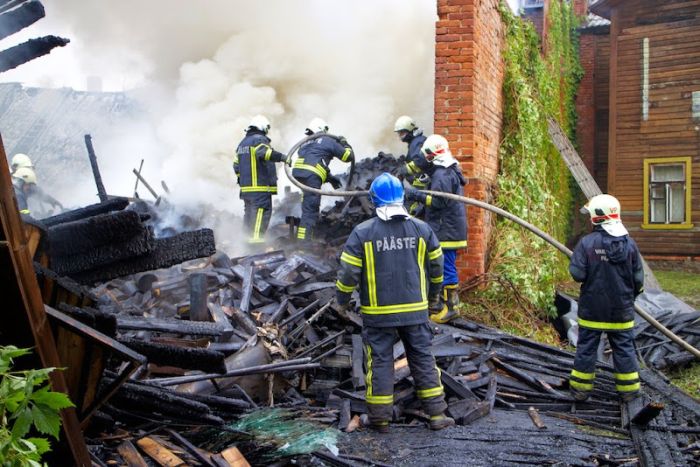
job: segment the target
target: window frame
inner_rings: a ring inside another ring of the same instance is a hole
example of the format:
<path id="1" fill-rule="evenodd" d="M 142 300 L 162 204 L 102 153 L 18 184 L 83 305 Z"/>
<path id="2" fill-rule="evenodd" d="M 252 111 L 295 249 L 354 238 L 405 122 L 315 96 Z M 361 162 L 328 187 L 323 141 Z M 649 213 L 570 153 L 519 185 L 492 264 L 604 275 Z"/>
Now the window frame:
<path id="1" fill-rule="evenodd" d="M 643 222 L 640 228 L 651 230 L 683 230 L 693 228 L 691 216 L 692 212 L 691 198 L 692 192 L 692 159 L 689 155 L 684 157 L 649 158 L 643 160 Z M 669 165 L 672 164 L 683 164 L 685 167 L 685 209 L 684 222 L 680 223 L 650 223 L 651 211 L 651 196 L 650 192 L 651 182 L 650 178 L 653 165 Z"/>

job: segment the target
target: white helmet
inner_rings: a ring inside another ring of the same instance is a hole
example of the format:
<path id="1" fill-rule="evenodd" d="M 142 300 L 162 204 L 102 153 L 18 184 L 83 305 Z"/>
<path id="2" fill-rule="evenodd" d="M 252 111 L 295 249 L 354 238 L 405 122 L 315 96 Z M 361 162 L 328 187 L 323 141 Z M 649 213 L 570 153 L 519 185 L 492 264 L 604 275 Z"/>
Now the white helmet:
<path id="1" fill-rule="evenodd" d="M 590 215 L 591 221 L 594 225 L 599 225 L 611 235 L 617 237 L 627 235 L 628 231 L 621 222 L 621 207 L 619 202 L 615 197 L 608 194 L 601 194 L 591 198 L 582 210 L 584 210 Z"/>
<path id="2" fill-rule="evenodd" d="M 12 169 L 15 170 L 22 167 L 27 168 L 34 168 L 31 160 L 27 154 L 19 153 L 14 155 L 11 161 Z"/>
<path id="3" fill-rule="evenodd" d="M 271 127 L 270 122 L 265 116 L 261 115 L 257 115 L 252 118 L 248 128 L 255 128 L 261 131 L 265 134 L 267 134 Z"/>
<path id="4" fill-rule="evenodd" d="M 445 162 L 452 157 L 447 140 L 442 135 L 434 134 L 427 137 L 421 149 L 421 151 L 424 155 L 427 161 L 432 162 Z"/>
<path id="5" fill-rule="evenodd" d="M 27 184 L 36 184 L 37 180 L 35 172 L 31 168 L 27 167 L 20 167 L 11 175 L 14 177 L 23 180 Z"/>
<path id="6" fill-rule="evenodd" d="M 394 132 L 406 131 L 411 132 L 418 128 L 413 119 L 410 116 L 404 115 L 398 118 L 395 123 L 394 128 Z"/>
<path id="7" fill-rule="evenodd" d="M 306 134 L 309 135 L 319 132 L 327 132 L 329 128 L 326 122 L 322 119 L 318 117 L 314 117 L 309 123 L 305 131 Z"/>

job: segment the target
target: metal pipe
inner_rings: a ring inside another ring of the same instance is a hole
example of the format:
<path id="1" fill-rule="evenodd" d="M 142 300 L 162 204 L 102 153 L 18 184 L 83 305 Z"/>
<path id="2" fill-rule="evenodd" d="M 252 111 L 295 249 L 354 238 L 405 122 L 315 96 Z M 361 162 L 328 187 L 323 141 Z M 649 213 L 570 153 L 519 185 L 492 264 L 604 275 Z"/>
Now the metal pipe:
<path id="1" fill-rule="evenodd" d="M 526 221 L 500 208 L 484 202 L 463 196 L 450 193 L 439 192 L 428 190 L 422 190 L 427 194 L 448 199 L 477 207 L 493 212 L 522 226 L 552 245 L 568 257 L 572 257 L 572 251 L 548 234 Z M 287 157 L 287 164 L 285 164 L 285 172 L 290 181 L 301 190 L 325 196 L 337 196 L 342 197 L 368 195 L 368 191 L 327 191 L 306 186 L 294 178 L 289 165 L 294 154 L 303 143 L 318 136 L 312 135 L 302 139 L 292 147 Z M 667 337 L 700 360 L 700 351 L 667 328 L 642 308 L 635 303 L 634 308 L 636 313 Z"/>

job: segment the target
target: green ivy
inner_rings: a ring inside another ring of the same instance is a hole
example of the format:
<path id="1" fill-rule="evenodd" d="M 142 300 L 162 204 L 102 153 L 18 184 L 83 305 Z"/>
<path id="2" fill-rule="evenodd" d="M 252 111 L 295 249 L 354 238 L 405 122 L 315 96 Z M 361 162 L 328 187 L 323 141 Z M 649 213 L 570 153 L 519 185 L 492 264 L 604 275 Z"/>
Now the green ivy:
<path id="1" fill-rule="evenodd" d="M 570 232 L 573 194 L 573 185 L 570 173 L 549 137 L 546 119 L 552 116 L 572 138 L 576 127 L 575 93 L 582 74 L 578 53 L 577 22 L 569 2 L 560 0 L 552 0 L 548 15 L 548 38 L 543 53 L 539 37 L 531 22 L 515 16 L 505 3 L 500 4 L 500 13 L 506 29 L 504 56 L 505 61 L 503 140 L 499 150 L 501 164 L 495 199 L 496 205 L 528 221 L 562 241 L 566 240 Z M 515 285 L 519 291 L 536 309 L 553 312 L 554 285 L 567 277 L 567 259 L 543 241 L 510 221 L 499 219 L 495 225 L 491 243 L 489 271 L 504 277 Z M 496 301 L 503 300 L 503 290 L 496 282 L 482 293 Z"/>
<path id="2" fill-rule="evenodd" d="M 29 349 L 20 349 L 13 346 L 0 347 L 0 467 L 22 467 L 26 466 L 41 467 L 41 456 L 50 450 L 49 440 L 43 437 L 26 437 L 32 429 L 39 433 L 58 439 L 61 421 L 59 410 L 74 406 L 65 394 L 51 391 L 48 383 L 49 375 L 55 368 L 21 371 L 12 371 L 13 359 L 30 353 Z"/>

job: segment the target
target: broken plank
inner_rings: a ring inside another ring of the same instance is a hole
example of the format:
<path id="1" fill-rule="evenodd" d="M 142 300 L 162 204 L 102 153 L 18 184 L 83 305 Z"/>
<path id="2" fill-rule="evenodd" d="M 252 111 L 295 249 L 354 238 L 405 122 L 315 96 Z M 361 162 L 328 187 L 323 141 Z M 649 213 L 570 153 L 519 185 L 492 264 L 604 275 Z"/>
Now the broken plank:
<path id="1" fill-rule="evenodd" d="M 137 444 L 141 450 L 161 466 L 164 467 L 174 467 L 184 466 L 188 465 L 171 451 L 151 438 L 149 437 L 145 437 L 138 440 Z"/>
<path id="2" fill-rule="evenodd" d="M 122 459 L 128 467 L 148 467 L 148 465 L 144 459 L 133 444 L 129 440 L 125 440 L 118 446 L 117 450 Z"/>
<path id="3" fill-rule="evenodd" d="M 225 450 L 220 453 L 221 455 L 231 467 L 250 467 L 250 465 L 243 455 L 237 447 L 232 447 Z"/>

